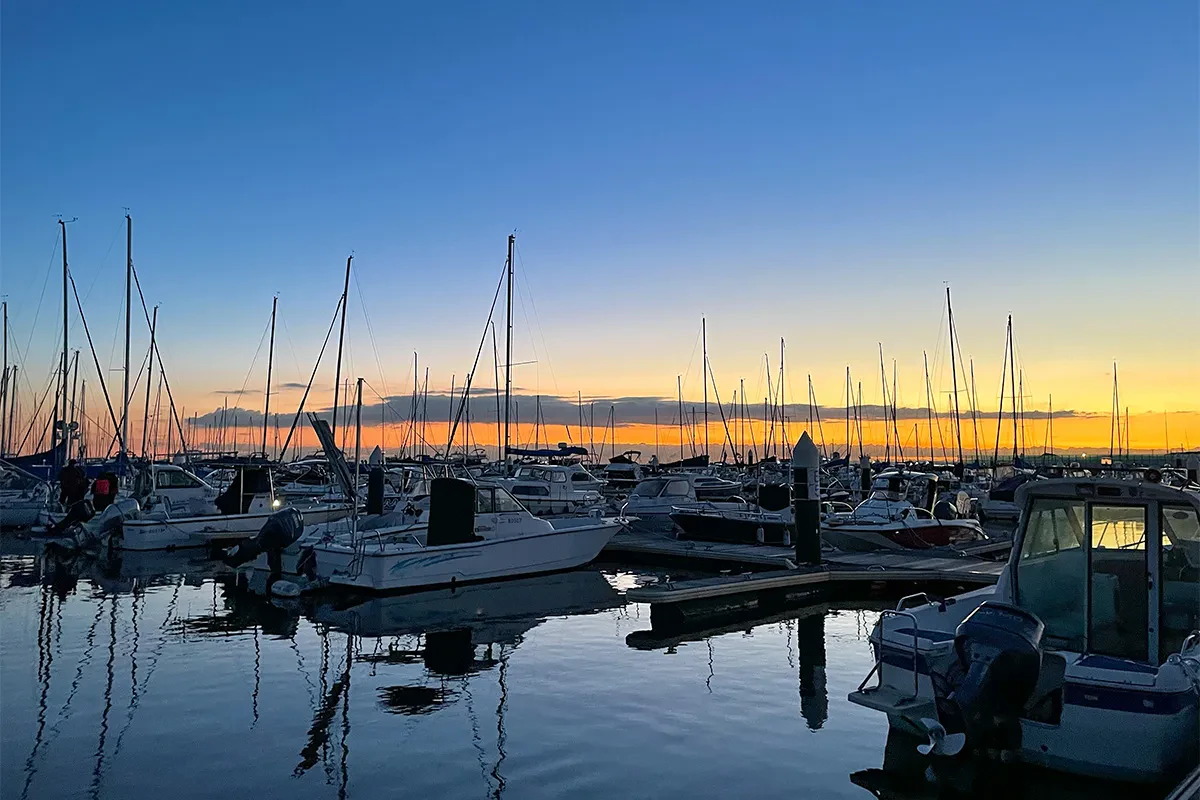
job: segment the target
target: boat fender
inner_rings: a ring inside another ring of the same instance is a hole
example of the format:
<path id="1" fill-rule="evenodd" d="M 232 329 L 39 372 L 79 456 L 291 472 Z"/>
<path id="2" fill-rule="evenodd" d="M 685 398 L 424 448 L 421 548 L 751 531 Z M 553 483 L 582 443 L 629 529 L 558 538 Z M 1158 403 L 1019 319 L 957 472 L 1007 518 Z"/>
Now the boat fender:
<path id="1" fill-rule="evenodd" d="M 761 545 L 765 543 L 765 533 L 763 528 L 760 524 L 756 529 L 756 543 Z"/>

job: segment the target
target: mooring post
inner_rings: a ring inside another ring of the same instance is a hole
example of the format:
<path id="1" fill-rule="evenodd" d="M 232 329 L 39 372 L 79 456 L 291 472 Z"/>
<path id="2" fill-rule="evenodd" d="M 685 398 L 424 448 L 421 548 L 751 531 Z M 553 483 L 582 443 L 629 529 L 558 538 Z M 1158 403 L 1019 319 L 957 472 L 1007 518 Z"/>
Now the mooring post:
<path id="1" fill-rule="evenodd" d="M 820 509 L 820 453 L 806 430 L 792 450 L 792 488 L 794 519 L 796 528 L 795 551 L 797 564 L 819 565 L 821 560 Z"/>

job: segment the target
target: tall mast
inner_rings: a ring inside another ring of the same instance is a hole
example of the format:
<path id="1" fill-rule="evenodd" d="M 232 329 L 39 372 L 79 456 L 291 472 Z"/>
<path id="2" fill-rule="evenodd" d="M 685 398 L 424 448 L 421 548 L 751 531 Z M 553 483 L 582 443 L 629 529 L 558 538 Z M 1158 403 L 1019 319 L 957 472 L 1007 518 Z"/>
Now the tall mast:
<path id="1" fill-rule="evenodd" d="M 85 377 L 82 383 L 80 409 L 80 445 L 78 451 L 80 460 L 86 459 L 87 447 L 87 437 L 88 429 L 86 415 L 86 397 L 87 381 Z"/>
<path id="2" fill-rule="evenodd" d="M 501 425 L 501 387 L 499 375 L 499 363 L 496 332 L 494 322 L 491 322 L 491 327 L 493 347 L 496 412 L 497 440 L 497 460 L 503 460 L 502 445 L 502 441 L 503 437 Z"/>
<path id="3" fill-rule="evenodd" d="M 977 391 L 973 366 L 973 357 L 970 361 L 970 391 L 973 431 L 973 437 L 975 461 L 978 466 L 980 460 L 980 448 L 978 422 L 978 406 Z"/>
<path id="4" fill-rule="evenodd" d="M 684 411 L 682 402 L 681 375 L 677 375 L 677 389 L 678 411 L 679 432 L 680 454 L 680 461 L 684 460 L 684 428 L 685 424 L 684 415 Z"/>
<path id="5" fill-rule="evenodd" d="M 154 350 L 158 304 L 153 307 L 150 335 L 150 348 L 148 356 L 148 364 L 144 411 L 142 444 L 140 452 L 143 458 L 147 457 L 148 436 L 149 426 L 150 385 L 150 377 L 153 373 L 154 359 Z"/>
<path id="6" fill-rule="evenodd" d="M 66 221 L 60 218 L 59 221 L 62 237 L 63 307 L 63 348 L 61 362 L 61 377 L 59 394 L 63 402 L 61 416 L 56 403 L 52 418 L 57 416 L 58 420 L 52 419 L 52 451 L 54 455 L 55 464 L 58 465 L 57 448 L 59 436 L 60 419 L 65 426 L 66 415 L 68 368 L 69 338 L 68 279 L 69 281 L 67 246 Z M 61 432 L 65 435 L 65 429 Z"/>
<path id="7" fill-rule="evenodd" d="M 955 425 L 958 453 L 958 461 L 961 466 L 964 462 L 962 441 L 957 379 L 957 362 L 955 354 L 955 331 L 951 301 L 950 288 L 946 286 L 950 341 L 950 355 L 952 366 L 954 402 Z"/>
<path id="8" fill-rule="evenodd" d="M 338 352 L 336 362 L 333 410 L 331 425 L 331 440 L 336 443 L 336 439 L 333 435 L 336 431 L 339 407 L 339 392 L 341 381 L 341 369 L 346 318 L 346 310 L 348 298 L 348 288 L 353 254 L 347 258 L 345 273 L 344 288 L 341 300 L 341 314 Z"/>
<path id="9" fill-rule="evenodd" d="M 928 366 L 927 354 L 923 351 L 925 378 L 927 393 L 927 423 L 930 447 L 930 464 L 934 462 L 933 445 L 934 440 L 932 426 L 932 394 Z M 919 446 L 918 448 L 918 462 L 920 457 Z"/>
<path id="10" fill-rule="evenodd" d="M 0 397 L 0 459 L 6 455 L 7 440 L 8 398 L 12 390 L 9 375 L 7 356 L 8 324 L 7 302 L 3 300 L 2 304 L 3 328 L 3 346 L 3 371 L 2 375 L 3 391 Z"/>
<path id="11" fill-rule="evenodd" d="M 273 365 L 273 349 L 275 334 L 277 303 L 278 295 L 273 297 L 271 322 L 267 377 L 264 402 L 262 448 L 263 457 L 267 457 L 268 422 L 270 413 L 270 393 Z"/>
<path id="12" fill-rule="evenodd" d="M 1009 314 L 1008 325 L 1009 374 L 1012 391 L 1012 401 L 1013 433 L 1014 437 L 1013 446 L 1014 465 L 1018 455 L 1018 430 L 1017 407 L 1017 378 L 1015 366 L 1015 349 L 1013 341 L 1011 316 Z"/>
<path id="13" fill-rule="evenodd" d="M 890 431 L 890 403 L 888 399 L 888 393 L 885 367 L 881 343 L 879 343 L 880 366 L 881 370 L 882 402 L 882 406 L 884 411 L 885 443 L 885 461 L 890 461 L 891 456 L 890 451 L 891 444 Z"/>
<path id="14" fill-rule="evenodd" d="M 1114 456 L 1114 443 L 1118 441 L 1120 436 L 1119 421 L 1119 402 L 1117 372 L 1117 364 L 1114 360 L 1113 388 L 1112 409 L 1110 419 L 1110 448 L 1109 457 L 1111 462 Z"/>
<path id="15" fill-rule="evenodd" d="M 125 216 L 126 220 L 127 265 L 126 274 L 125 317 L 125 331 L 123 397 L 123 406 L 120 449 L 123 463 L 128 459 L 129 404 L 130 398 L 130 347 L 131 325 L 132 251 L 132 220 L 128 212 Z"/>
<path id="16" fill-rule="evenodd" d="M 1000 388 L 998 416 L 997 417 L 997 431 L 993 457 L 993 468 L 997 465 L 1003 414 L 1005 387 L 1007 378 L 1008 358 L 1008 352 L 1011 345 L 1011 313 L 1008 317 L 1006 340 L 1004 358 L 1002 358 L 1002 378 Z"/>
<path id="17" fill-rule="evenodd" d="M 510 439 L 510 418 L 509 409 L 511 397 L 512 337 L 513 326 L 512 321 L 512 313 L 514 266 L 515 234 L 510 234 L 508 238 L 508 246 L 506 268 L 506 344 L 505 379 L 504 436 L 504 444 L 502 454 L 502 459 L 507 462 Z"/>
<path id="18" fill-rule="evenodd" d="M 851 449 L 850 407 L 852 400 L 851 395 L 852 391 L 850 371 L 850 367 L 847 365 L 846 370 L 845 393 L 845 417 L 846 447 L 845 454 L 848 466 Z"/>
<path id="19" fill-rule="evenodd" d="M 708 370 L 709 368 L 707 355 L 706 336 L 706 319 L 702 316 L 702 338 L 703 360 L 704 405 L 704 433 L 705 455 L 709 456 L 708 406 Z"/>
<path id="20" fill-rule="evenodd" d="M 360 376 L 357 380 L 356 421 L 354 488 L 353 508 L 353 534 L 357 533 L 358 503 L 359 482 L 361 462 L 362 402 L 362 391 L 364 379 Z"/>
<path id="21" fill-rule="evenodd" d="M 784 363 L 785 345 L 784 338 L 781 336 L 780 345 L 780 380 L 779 384 L 780 400 L 781 429 L 783 434 L 783 440 L 789 448 L 793 446 L 788 435 L 786 425 L 786 407 Z M 811 379 L 809 375 L 810 388 L 810 395 L 812 394 Z"/>

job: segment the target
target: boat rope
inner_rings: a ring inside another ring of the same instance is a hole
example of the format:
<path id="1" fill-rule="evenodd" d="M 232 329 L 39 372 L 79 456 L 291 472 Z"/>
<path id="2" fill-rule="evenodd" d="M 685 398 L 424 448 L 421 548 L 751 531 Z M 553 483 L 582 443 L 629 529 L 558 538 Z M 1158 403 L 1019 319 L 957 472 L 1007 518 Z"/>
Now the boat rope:
<path id="1" fill-rule="evenodd" d="M 338 302 L 335 307 L 332 320 L 328 331 L 319 353 L 311 375 L 302 397 L 282 448 L 279 453 L 277 460 L 282 463 L 283 458 L 287 451 L 299 421 L 326 348 L 330 339 L 333 328 L 336 324 L 342 301 L 340 296 Z"/>

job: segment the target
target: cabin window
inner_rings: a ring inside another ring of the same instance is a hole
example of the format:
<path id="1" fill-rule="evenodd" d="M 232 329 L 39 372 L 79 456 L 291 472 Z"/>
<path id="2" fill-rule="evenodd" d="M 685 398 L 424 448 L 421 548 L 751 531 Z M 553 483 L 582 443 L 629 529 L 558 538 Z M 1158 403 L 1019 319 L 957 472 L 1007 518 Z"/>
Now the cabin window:
<path id="1" fill-rule="evenodd" d="M 1168 656 L 1179 651 L 1185 638 L 1194 630 L 1200 628 L 1200 519 L 1195 508 L 1183 506 L 1163 506 L 1161 510 L 1160 623 L 1160 642 L 1159 663 L 1165 662 Z"/>
<path id="2" fill-rule="evenodd" d="M 1093 504 L 1091 508 L 1089 652 L 1140 661 L 1148 661 L 1148 567 L 1146 557 L 1146 507 Z"/>
<path id="3" fill-rule="evenodd" d="M 495 513 L 495 490 L 490 488 L 478 488 L 476 492 L 476 514 L 488 514 Z"/>
<path id="4" fill-rule="evenodd" d="M 562 483 L 566 482 L 566 478 L 565 474 L 558 472 L 552 472 L 551 475 L 551 481 L 553 482 Z"/>
<path id="5" fill-rule="evenodd" d="M 551 494 L 548 487 L 539 485 L 515 485 L 512 490 L 513 494 L 518 496 L 547 497 Z"/>
<path id="6" fill-rule="evenodd" d="M 589 475 L 582 473 L 572 473 L 571 478 L 572 482 L 587 482 L 591 480 L 591 478 Z"/>
<path id="7" fill-rule="evenodd" d="M 511 496 L 508 492 L 498 488 L 495 492 L 495 509 L 496 513 L 508 513 L 519 512 L 524 510 L 518 501 Z"/>
<path id="8" fill-rule="evenodd" d="M 160 489 L 179 489 L 196 488 L 200 486 L 200 482 L 183 471 L 168 470 L 157 473 L 156 480 L 156 486 Z"/>
<path id="9" fill-rule="evenodd" d="M 1038 498 L 1033 501 L 1028 510 L 1026 530 L 1017 566 L 1017 604 L 1038 616 L 1044 622 L 1046 642 L 1053 647 L 1083 652 L 1085 648 L 1086 630 L 1085 608 L 1087 579 L 1085 553 L 1084 503 L 1080 500 L 1051 498 Z"/>
<path id="10" fill-rule="evenodd" d="M 677 481 L 672 481 L 668 484 L 664 493 L 665 496 L 687 496 L 689 492 L 688 481 L 679 480 Z"/>

